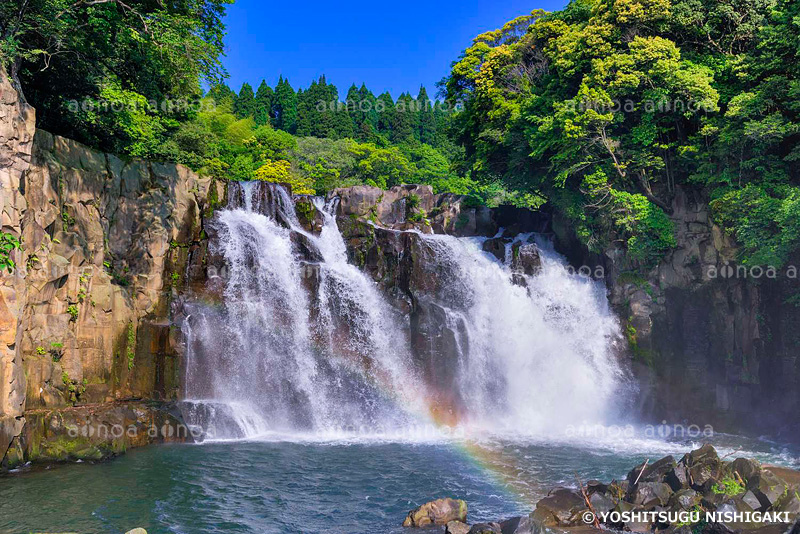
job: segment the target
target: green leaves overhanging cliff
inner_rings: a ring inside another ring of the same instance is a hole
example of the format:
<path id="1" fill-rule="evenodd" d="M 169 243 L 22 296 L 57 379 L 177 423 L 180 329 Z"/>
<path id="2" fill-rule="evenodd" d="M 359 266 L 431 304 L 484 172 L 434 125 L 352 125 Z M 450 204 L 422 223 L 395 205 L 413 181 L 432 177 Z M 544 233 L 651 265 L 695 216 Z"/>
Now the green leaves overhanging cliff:
<path id="1" fill-rule="evenodd" d="M 675 187 L 696 188 L 711 202 L 713 218 L 743 245 L 742 262 L 781 265 L 800 244 L 798 161 L 800 157 L 800 4 L 788 0 L 573 0 L 562 12 L 538 12 L 513 20 L 499 30 L 479 35 L 454 65 L 442 85 L 450 102 L 462 102 L 465 110 L 454 117 L 454 136 L 465 148 L 465 167 L 479 180 L 501 180 L 509 187 L 545 197 L 575 224 L 579 237 L 592 249 L 600 250 L 621 241 L 635 267 L 648 267 L 675 244 L 668 215 Z"/>

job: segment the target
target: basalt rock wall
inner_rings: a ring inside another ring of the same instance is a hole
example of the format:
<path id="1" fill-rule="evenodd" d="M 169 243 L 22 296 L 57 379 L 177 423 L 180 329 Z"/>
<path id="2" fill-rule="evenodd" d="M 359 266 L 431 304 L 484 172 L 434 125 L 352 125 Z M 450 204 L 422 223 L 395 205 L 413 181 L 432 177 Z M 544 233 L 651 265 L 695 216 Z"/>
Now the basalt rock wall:
<path id="1" fill-rule="evenodd" d="M 213 202 L 218 187 L 182 166 L 134 160 L 128 161 L 87 148 L 76 142 L 35 129 L 35 110 L 21 102 L 4 73 L 0 73 L 0 210 L 3 234 L 20 241 L 21 247 L 10 252 L 16 268 L 0 273 L 0 454 L 6 467 L 35 458 L 47 436 L 57 439 L 67 409 L 73 419 L 84 411 L 87 419 L 99 408 L 144 399 L 167 402 L 179 397 L 181 363 L 177 331 L 169 325 L 170 302 L 183 285 L 190 252 L 201 240 L 204 212 Z M 116 420 L 145 420 L 145 415 L 122 416 L 127 408 L 120 408 Z M 108 449 L 115 450 L 142 442 L 133 438 Z M 136 410 L 159 410 L 162 406 L 150 403 Z"/>
<path id="2" fill-rule="evenodd" d="M 709 424 L 719 431 L 739 431 L 777 435 L 795 440 L 800 434 L 800 393 L 796 386 L 800 377 L 800 309 L 790 298 L 800 292 L 799 257 L 792 258 L 787 265 L 772 269 L 768 266 L 744 267 L 737 262 L 739 251 L 737 244 L 712 221 L 707 200 L 697 191 L 677 188 L 672 205 L 677 246 L 648 272 L 631 269 L 622 249 L 609 248 L 599 255 L 588 253 L 577 243 L 569 227 L 557 218 L 553 224 L 559 248 L 568 253 L 574 264 L 586 263 L 603 266 L 610 300 L 616 310 L 628 338 L 632 365 L 639 384 L 638 404 L 631 409 L 646 420 L 660 423 L 664 420 L 702 427 Z"/>

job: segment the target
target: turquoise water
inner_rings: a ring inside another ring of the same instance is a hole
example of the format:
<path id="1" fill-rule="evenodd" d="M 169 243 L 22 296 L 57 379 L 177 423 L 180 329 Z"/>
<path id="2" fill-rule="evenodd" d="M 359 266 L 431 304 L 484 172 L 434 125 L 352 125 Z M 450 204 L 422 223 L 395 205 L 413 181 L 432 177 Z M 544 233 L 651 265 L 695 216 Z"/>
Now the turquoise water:
<path id="1" fill-rule="evenodd" d="M 619 442 L 598 447 L 504 442 L 480 445 L 391 443 L 331 443 L 249 442 L 245 441 L 191 445 L 168 445 L 135 450 L 111 462 L 96 465 L 74 464 L 0 477 L 0 533 L 43 532 L 120 533 L 140 525 L 151 533 L 331 533 L 336 534 L 401 533 L 400 524 L 409 509 L 432 498 L 450 496 L 468 500 L 470 521 L 502 519 L 532 511 L 536 498 L 556 484 L 574 484 L 574 472 L 584 480 L 623 477 L 634 464 L 668 453 L 679 454 L 692 448 L 693 443 Z M 764 441 L 745 444 L 767 461 L 797 466 L 799 461 L 786 450 Z M 736 439 L 721 444 L 721 453 L 740 447 Z"/>

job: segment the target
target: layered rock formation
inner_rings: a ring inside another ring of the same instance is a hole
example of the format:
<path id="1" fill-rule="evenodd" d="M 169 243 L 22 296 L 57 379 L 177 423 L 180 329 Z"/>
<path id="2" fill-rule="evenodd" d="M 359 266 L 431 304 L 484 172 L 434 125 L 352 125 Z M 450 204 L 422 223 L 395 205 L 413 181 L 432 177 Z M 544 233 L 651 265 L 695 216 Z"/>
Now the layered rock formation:
<path id="1" fill-rule="evenodd" d="M 694 192 L 677 188 L 672 207 L 677 245 L 658 265 L 644 275 L 631 271 L 621 248 L 605 250 L 601 258 L 587 253 L 578 246 L 569 228 L 554 220 L 559 246 L 574 263 L 604 266 L 610 300 L 625 328 L 640 389 L 640 412 L 654 420 L 682 421 L 701 426 L 712 424 L 718 431 L 739 430 L 784 434 L 789 437 L 800 435 L 800 394 L 794 385 L 800 377 L 800 330 L 793 326 L 800 323 L 800 308 L 790 302 L 790 297 L 800 292 L 800 276 L 797 262 L 772 270 L 767 266 L 747 268 L 737 264 L 739 251 L 735 242 L 710 220 L 708 202 Z"/>
<path id="2" fill-rule="evenodd" d="M 181 368 L 174 329 L 169 328 L 169 301 L 183 281 L 190 246 L 201 238 L 203 212 L 212 183 L 181 166 L 123 160 L 42 131 L 34 132 L 34 111 L 18 100 L 3 72 L 1 82 L 0 180 L 2 184 L 2 232 L 18 237 L 23 246 L 11 254 L 17 265 L 13 273 L 3 272 L 0 279 L 0 453 L 7 465 L 35 458 L 43 436 L 30 431 L 41 428 L 45 439 L 51 418 L 62 419 L 62 410 L 77 403 L 83 406 L 140 399 L 168 400 L 178 398 Z M 27 414 L 39 413 L 32 422 Z M 152 404 L 138 409 L 157 409 Z M 134 436 L 129 444 L 142 442 Z"/>
<path id="3" fill-rule="evenodd" d="M 35 129 L 35 114 L 33 108 L 23 102 L 9 81 L 4 68 L 0 67 L 0 231 L 18 237 L 22 235 L 21 213 L 26 209 L 26 201 L 20 190 L 20 184 L 24 174 L 30 165 L 33 140 Z M 12 439 L 19 434 L 24 424 L 23 412 L 25 405 L 25 377 L 20 349 L 23 331 L 21 320 L 26 299 L 26 285 L 23 277 L 10 275 L 4 272 L 0 274 L 0 457 L 4 455 Z M 14 250 L 11 256 L 19 262 L 22 254 Z"/>

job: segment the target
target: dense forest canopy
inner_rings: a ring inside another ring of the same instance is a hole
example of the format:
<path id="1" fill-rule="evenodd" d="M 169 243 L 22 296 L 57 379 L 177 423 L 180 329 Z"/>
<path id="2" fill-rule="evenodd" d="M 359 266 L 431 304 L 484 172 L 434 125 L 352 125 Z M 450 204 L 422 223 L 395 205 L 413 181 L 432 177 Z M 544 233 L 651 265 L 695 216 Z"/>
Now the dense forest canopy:
<path id="1" fill-rule="evenodd" d="M 610 246 L 610 240 L 622 239 L 633 265 L 649 266 L 675 244 L 669 209 L 677 187 L 694 188 L 710 199 L 713 218 L 744 245 L 744 263 L 781 265 L 800 243 L 800 190 L 798 186 L 800 87 L 800 3 L 789 0 L 573 0 L 564 10 L 550 14 L 538 11 L 510 22 L 501 29 L 478 36 L 455 64 L 444 83 L 449 102 L 462 102 L 466 109 L 454 117 L 455 140 L 465 148 L 466 166 L 477 180 L 501 179 L 509 187 L 541 195 L 569 217 L 587 245 L 597 250 Z"/>
<path id="2" fill-rule="evenodd" d="M 429 183 L 437 190 L 474 195 L 477 202 L 551 207 L 570 219 L 579 237 L 593 250 L 622 245 L 633 268 L 649 268 L 675 245 L 670 207 L 678 189 L 692 190 L 710 202 L 713 220 L 742 244 L 744 264 L 784 264 L 800 242 L 800 189 L 797 175 L 800 156 L 800 3 L 788 0 L 574 0 L 559 12 L 534 11 L 475 38 L 439 85 L 445 101 L 432 100 L 424 87 L 415 95 L 377 95 L 361 84 L 342 92 L 323 77 L 308 87 L 295 89 L 282 77 L 275 86 L 245 84 L 236 92 L 226 86 L 222 62 L 225 7 L 233 0 L 14 0 L 0 5 L 0 58 L 38 112 L 39 127 L 123 155 L 179 162 L 220 179 L 258 179 L 291 183 L 296 192 L 324 192 L 343 185 L 368 184 L 386 188 L 400 183 Z"/>
<path id="3" fill-rule="evenodd" d="M 154 152 L 161 138 L 187 117 L 186 110 L 179 106 L 163 106 L 156 114 L 151 103 L 183 101 L 201 96 L 201 83 L 217 83 L 227 76 L 221 62 L 225 30 L 222 20 L 229 0 L 8 0 L 0 3 L 0 56 L 15 81 L 21 84 L 25 96 L 37 109 L 39 126 L 57 133 L 78 139 L 96 147 L 147 156 Z M 121 112 L 106 112 L 110 104 Z"/>

